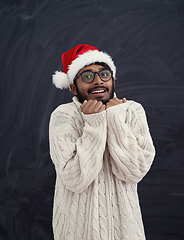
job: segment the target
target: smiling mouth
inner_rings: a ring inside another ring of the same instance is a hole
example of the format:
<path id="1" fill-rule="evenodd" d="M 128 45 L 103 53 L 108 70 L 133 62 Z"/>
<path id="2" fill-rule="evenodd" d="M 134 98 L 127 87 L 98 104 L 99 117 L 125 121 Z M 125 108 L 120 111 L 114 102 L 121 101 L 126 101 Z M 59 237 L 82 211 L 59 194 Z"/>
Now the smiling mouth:
<path id="1" fill-rule="evenodd" d="M 107 91 L 109 90 L 106 88 L 94 88 L 90 90 L 89 93 L 94 94 L 101 94 L 106 92 Z"/>
<path id="2" fill-rule="evenodd" d="M 95 90 L 90 93 L 94 94 L 103 93 L 107 91 L 105 90 Z"/>

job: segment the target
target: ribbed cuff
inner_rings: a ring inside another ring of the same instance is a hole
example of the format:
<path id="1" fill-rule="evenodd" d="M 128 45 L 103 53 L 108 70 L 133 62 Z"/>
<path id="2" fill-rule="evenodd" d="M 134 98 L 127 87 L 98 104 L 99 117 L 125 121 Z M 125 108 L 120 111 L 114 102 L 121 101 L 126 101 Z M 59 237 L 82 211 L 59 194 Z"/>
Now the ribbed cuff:
<path id="1" fill-rule="evenodd" d="M 106 124 L 106 111 L 103 111 L 99 113 L 89 114 L 84 114 L 83 112 L 83 116 L 85 120 L 85 123 L 86 121 L 89 125 L 94 126 L 100 126 L 102 123 L 102 126 L 105 122 Z"/>
<path id="2" fill-rule="evenodd" d="M 121 113 L 122 115 L 126 110 L 128 105 L 126 103 L 122 103 L 117 105 L 107 108 L 106 112 L 107 110 L 107 119 L 110 118 L 115 117 Z"/>

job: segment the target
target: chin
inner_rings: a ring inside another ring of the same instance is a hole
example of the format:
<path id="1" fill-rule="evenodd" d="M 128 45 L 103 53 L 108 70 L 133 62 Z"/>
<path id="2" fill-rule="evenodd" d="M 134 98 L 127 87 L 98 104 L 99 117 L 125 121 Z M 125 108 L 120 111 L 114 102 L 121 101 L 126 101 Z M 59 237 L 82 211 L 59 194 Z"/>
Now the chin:
<path id="1" fill-rule="evenodd" d="M 110 98 L 109 99 L 99 100 L 100 101 L 104 104 L 107 104 L 105 103 L 109 102 Z"/>
<path id="2" fill-rule="evenodd" d="M 110 99 L 113 99 L 114 95 L 114 91 L 112 91 L 109 98 L 108 99 L 104 99 L 103 101 L 103 99 L 99 101 L 102 101 L 103 104 L 107 104 L 105 103 L 109 102 Z"/>

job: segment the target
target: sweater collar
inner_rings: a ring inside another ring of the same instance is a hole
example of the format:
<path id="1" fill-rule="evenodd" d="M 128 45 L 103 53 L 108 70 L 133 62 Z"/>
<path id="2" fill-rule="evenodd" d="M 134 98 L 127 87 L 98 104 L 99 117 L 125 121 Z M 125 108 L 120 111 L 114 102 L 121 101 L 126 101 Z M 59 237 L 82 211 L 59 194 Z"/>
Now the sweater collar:
<path id="1" fill-rule="evenodd" d="M 81 104 L 76 96 L 75 95 L 72 99 L 73 101 L 80 110 L 80 106 Z"/>

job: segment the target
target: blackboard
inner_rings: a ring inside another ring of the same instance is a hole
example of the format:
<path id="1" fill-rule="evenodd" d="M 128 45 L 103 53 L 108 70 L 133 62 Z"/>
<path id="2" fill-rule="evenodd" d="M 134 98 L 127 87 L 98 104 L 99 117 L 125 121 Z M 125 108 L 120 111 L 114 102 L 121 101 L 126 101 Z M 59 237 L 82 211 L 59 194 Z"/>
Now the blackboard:
<path id="1" fill-rule="evenodd" d="M 111 55 L 117 67 L 116 93 L 119 98 L 125 97 L 136 101 L 142 104 L 146 111 L 149 125 L 157 153 L 151 169 L 144 179 L 140 182 L 138 188 L 147 240 L 184 240 L 184 101 L 184 1 L 170 0 L 82 0 L 75 1 L 50 0 L 0 0 L 0 78 L 1 82 L 0 93 L 0 140 L 0 240 L 53 240 L 52 225 L 52 212 L 55 177 L 55 170 L 49 155 L 48 126 L 51 112 L 60 104 L 71 101 L 72 95 L 70 91 L 56 89 L 52 83 L 51 77 L 55 70 L 62 70 L 61 54 L 80 43 L 87 43 L 95 46 Z"/>

